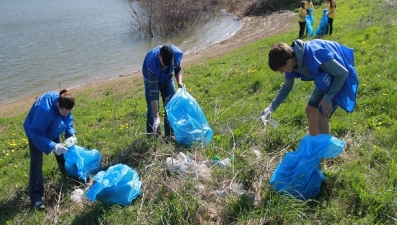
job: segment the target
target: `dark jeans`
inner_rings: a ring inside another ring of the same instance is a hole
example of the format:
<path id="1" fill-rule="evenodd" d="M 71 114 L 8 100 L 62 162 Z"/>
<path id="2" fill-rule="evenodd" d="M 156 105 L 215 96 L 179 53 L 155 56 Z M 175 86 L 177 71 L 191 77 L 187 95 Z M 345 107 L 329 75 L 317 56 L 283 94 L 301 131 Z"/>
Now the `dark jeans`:
<path id="1" fill-rule="evenodd" d="M 30 155 L 30 165 L 29 188 L 29 195 L 31 203 L 33 204 L 38 201 L 41 201 L 44 196 L 44 184 L 42 172 L 43 158 L 43 152 L 38 149 L 33 143 L 31 139 L 28 140 L 29 145 Z M 62 173 L 65 173 L 64 165 L 65 161 L 63 154 L 59 155 L 54 154 L 56 158 L 59 167 Z M 52 140 L 57 143 L 61 142 L 59 137 Z"/>
<path id="2" fill-rule="evenodd" d="M 306 22 L 299 22 L 299 28 L 300 26 L 299 34 L 299 38 L 302 38 L 304 35 L 306 24 Z"/>
<path id="3" fill-rule="evenodd" d="M 148 133 L 154 133 L 153 129 L 154 117 L 151 105 L 150 93 L 148 80 L 144 79 L 145 87 L 145 96 L 147 104 L 147 111 L 146 132 Z M 164 107 L 175 93 L 175 90 L 174 81 L 172 77 L 170 80 L 164 83 L 159 83 L 158 85 L 159 91 L 161 94 L 162 99 Z M 165 115 L 164 122 L 164 126 L 165 136 L 170 136 L 173 134 L 172 127 L 171 129 L 166 113 Z M 160 107 L 158 107 L 159 113 L 160 111 Z"/>
<path id="4" fill-rule="evenodd" d="M 331 35 L 333 30 L 333 18 L 328 18 L 328 23 L 326 31 L 326 34 Z"/>

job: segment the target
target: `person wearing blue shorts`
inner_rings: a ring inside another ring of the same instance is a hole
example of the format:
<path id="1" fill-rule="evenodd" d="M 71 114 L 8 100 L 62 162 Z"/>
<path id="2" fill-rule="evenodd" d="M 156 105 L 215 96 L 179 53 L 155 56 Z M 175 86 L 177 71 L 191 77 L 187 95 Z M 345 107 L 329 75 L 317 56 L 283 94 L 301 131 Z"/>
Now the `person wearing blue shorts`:
<path id="1" fill-rule="evenodd" d="M 266 120 L 270 120 L 271 115 L 288 96 L 293 87 L 295 79 L 300 79 L 303 81 L 314 81 L 315 86 L 306 107 L 305 111 L 308 121 L 309 131 L 310 135 L 315 136 L 319 134 L 330 134 L 329 120 L 332 115 L 339 106 L 348 112 L 352 112 L 356 104 L 356 96 L 358 88 L 358 79 L 354 64 L 354 50 L 336 42 L 324 40 L 316 39 L 305 42 L 299 39 L 294 41 L 291 45 L 281 42 L 273 45 L 268 54 L 268 63 L 270 68 L 274 71 L 278 71 L 282 74 L 285 74 L 284 82 L 277 95 L 269 105 L 262 111 L 261 116 Z"/>

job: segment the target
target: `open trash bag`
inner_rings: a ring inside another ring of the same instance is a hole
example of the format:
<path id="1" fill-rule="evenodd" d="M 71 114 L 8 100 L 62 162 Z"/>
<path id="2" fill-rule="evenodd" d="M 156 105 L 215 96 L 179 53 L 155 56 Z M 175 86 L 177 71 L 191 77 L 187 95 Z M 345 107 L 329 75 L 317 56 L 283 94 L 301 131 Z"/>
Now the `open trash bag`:
<path id="1" fill-rule="evenodd" d="M 64 153 L 66 174 L 81 180 L 86 180 L 90 175 L 98 172 L 101 168 L 102 159 L 99 151 L 95 149 L 89 150 L 77 145 L 73 145 L 72 147 L 68 147 L 68 152 Z"/>
<path id="2" fill-rule="evenodd" d="M 324 9 L 323 12 L 322 18 L 321 19 L 319 25 L 316 30 L 316 36 L 321 36 L 325 35 L 327 31 L 328 21 L 328 9 Z"/>
<path id="3" fill-rule="evenodd" d="M 174 132 L 176 139 L 178 143 L 186 146 L 190 146 L 195 142 L 207 144 L 211 141 L 213 132 L 209 126 L 207 122 L 204 114 L 202 110 L 199 105 L 193 97 L 187 92 L 185 87 L 179 88 L 165 107 L 167 113 L 167 117 L 170 124 Z"/>
<path id="4" fill-rule="evenodd" d="M 136 198 L 141 194 L 141 187 L 142 185 L 137 172 L 132 169 L 128 166 L 123 164 L 117 164 L 110 167 L 105 171 L 100 171 L 92 178 L 96 181 L 94 185 L 87 191 L 86 196 L 89 199 L 94 202 L 97 198 L 98 199 L 110 205 L 117 204 L 124 205 L 128 205 Z"/>
<path id="5" fill-rule="evenodd" d="M 314 19 L 313 14 L 314 8 L 310 8 L 309 10 L 309 14 L 305 17 L 306 27 L 308 36 L 313 36 L 314 33 L 313 30 Z"/>
<path id="6" fill-rule="evenodd" d="M 281 192 L 289 194 L 300 199 L 307 199 L 315 197 L 319 194 L 320 190 L 321 184 L 325 179 L 325 175 L 318 168 L 323 158 L 331 158 L 335 157 L 341 153 L 345 145 L 345 142 L 327 134 L 322 134 L 315 136 L 307 135 L 302 138 L 296 151 L 287 153 L 275 170 L 271 177 L 270 182 L 271 187 L 277 192 Z"/>

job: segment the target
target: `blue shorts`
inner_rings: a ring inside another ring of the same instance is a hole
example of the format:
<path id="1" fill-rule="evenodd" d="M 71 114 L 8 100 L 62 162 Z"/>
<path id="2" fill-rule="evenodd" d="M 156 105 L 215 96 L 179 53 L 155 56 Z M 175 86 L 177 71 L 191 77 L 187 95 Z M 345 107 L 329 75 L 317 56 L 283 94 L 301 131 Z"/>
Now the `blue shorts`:
<path id="1" fill-rule="evenodd" d="M 309 106 L 316 108 L 318 108 L 318 111 L 323 114 L 323 112 L 321 107 L 319 107 L 319 105 L 325 94 L 325 93 L 321 91 L 318 87 L 315 86 L 313 89 L 311 96 L 307 104 Z M 338 106 L 332 99 L 332 112 L 330 118 L 334 112 L 335 112 L 338 107 Z"/>

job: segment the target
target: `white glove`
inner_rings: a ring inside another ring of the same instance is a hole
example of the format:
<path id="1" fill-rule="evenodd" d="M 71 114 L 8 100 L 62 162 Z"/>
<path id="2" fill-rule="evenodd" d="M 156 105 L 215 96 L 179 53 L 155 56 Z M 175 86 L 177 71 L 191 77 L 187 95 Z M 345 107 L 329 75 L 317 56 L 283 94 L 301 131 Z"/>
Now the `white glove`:
<path id="1" fill-rule="evenodd" d="M 264 111 L 262 112 L 260 117 L 265 126 L 266 126 L 266 122 L 267 123 L 271 124 L 274 128 L 277 128 L 279 125 L 279 123 L 275 120 L 271 118 L 271 113 L 272 115 L 273 110 L 271 106 L 272 105 L 268 106 L 266 109 L 262 110 Z"/>
<path id="2" fill-rule="evenodd" d="M 154 118 L 153 129 L 153 131 L 157 133 L 157 134 L 161 134 L 161 128 L 160 119 L 161 118 L 158 117 Z"/>
<path id="3" fill-rule="evenodd" d="M 65 154 L 63 153 L 67 152 L 68 149 L 61 144 L 59 143 L 57 143 L 52 151 L 56 154 L 58 155 Z"/>
<path id="4" fill-rule="evenodd" d="M 263 110 L 260 116 L 263 121 L 270 121 L 271 119 L 271 115 L 273 111 L 272 107 L 270 106 L 269 106 Z"/>
<path id="5" fill-rule="evenodd" d="M 70 136 L 72 137 L 67 138 L 64 143 L 65 143 L 65 146 L 69 148 L 70 147 L 71 147 L 77 143 L 77 138 L 74 136 Z"/>

